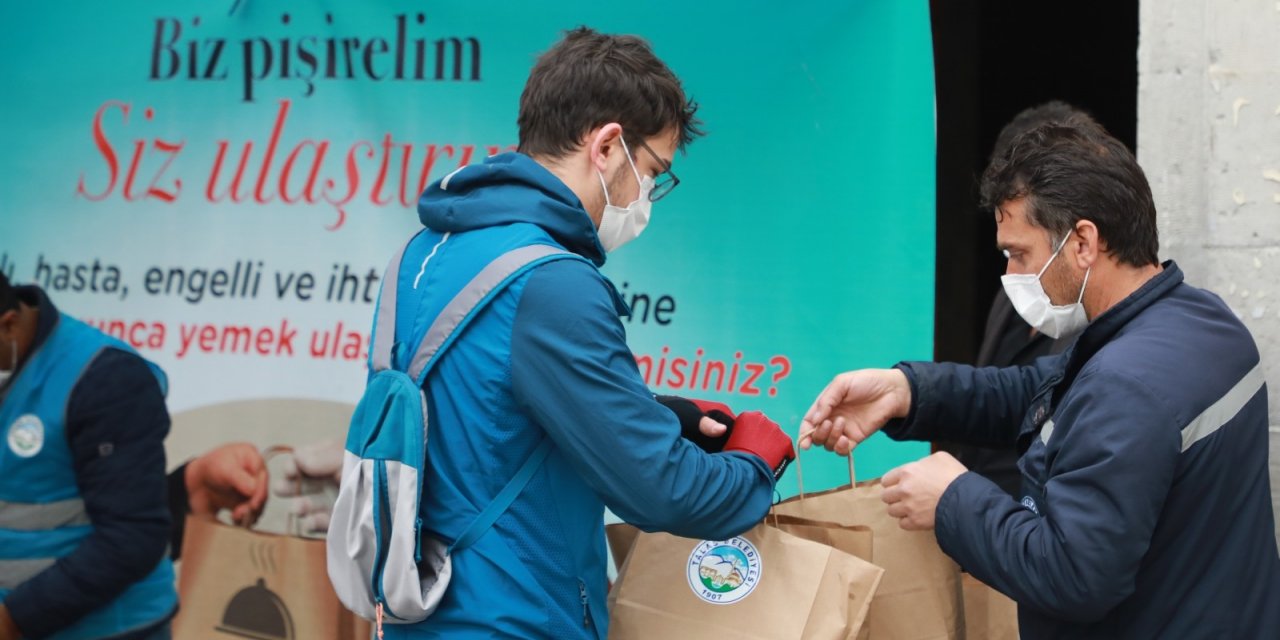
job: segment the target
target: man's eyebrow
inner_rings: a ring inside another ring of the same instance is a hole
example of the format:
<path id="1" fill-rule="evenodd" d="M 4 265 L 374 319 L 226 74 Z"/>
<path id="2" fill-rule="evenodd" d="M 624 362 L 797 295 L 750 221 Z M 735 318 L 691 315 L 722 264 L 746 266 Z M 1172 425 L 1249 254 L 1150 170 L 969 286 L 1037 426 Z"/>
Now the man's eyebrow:
<path id="1" fill-rule="evenodd" d="M 663 167 L 663 171 L 670 171 L 673 166 L 674 157 L 670 160 L 663 158 L 654 151 L 646 144 L 642 144 L 643 148 L 647 151 L 649 155 L 660 163 Z"/>

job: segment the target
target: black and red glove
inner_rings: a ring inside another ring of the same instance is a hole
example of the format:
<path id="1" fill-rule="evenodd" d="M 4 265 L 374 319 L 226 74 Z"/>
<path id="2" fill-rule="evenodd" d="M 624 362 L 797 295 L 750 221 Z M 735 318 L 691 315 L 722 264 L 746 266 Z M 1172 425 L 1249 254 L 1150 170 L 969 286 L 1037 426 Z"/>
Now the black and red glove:
<path id="1" fill-rule="evenodd" d="M 752 454 L 764 460 L 773 472 L 776 479 L 781 477 L 788 464 L 795 459 L 796 454 L 791 438 L 774 422 L 758 411 L 751 411 L 740 414 L 734 422 L 733 430 L 724 447 L 725 452 L 738 451 Z"/>
<path id="2" fill-rule="evenodd" d="M 717 453 L 722 451 L 732 431 L 736 417 L 728 406 L 722 403 L 711 401 L 689 399 L 677 396 L 658 395 L 655 399 L 676 414 L 680 423 L 682 436 L 708 453 Z M 719 436 L 708 436 L 702 432 L 699 425 L 703 417 L 709 417 L 727 427 L 726 432 Z"/>

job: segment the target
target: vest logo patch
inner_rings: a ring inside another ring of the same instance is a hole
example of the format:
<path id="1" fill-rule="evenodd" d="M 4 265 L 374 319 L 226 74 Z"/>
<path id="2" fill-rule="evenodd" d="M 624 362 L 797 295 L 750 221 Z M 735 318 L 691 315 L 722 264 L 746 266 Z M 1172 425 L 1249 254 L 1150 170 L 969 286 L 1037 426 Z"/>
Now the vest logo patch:
<path id="1" fill-rule="evenodd" d="M 688 582 L 694 594 L 704 601 L 715 604 L 730 604 L 740 601 L 752 592 L 759 582 L 762 569 L 762 561 L 760 555 L 752 543 L 740 536 L 724 541 L 702 541 L 691 553 L 687 566 Z"/>
<path id="2" fill-rule="evenodd" d="M 7 440 L 10 450 L 16 455 L 22 458 L 29 458 L 34 456 L 42 450 L 44 442 L 44 426 L 39 417 L 33 414 L 25 414 L 16 419 L 9 428 L 7 434 Z"/>

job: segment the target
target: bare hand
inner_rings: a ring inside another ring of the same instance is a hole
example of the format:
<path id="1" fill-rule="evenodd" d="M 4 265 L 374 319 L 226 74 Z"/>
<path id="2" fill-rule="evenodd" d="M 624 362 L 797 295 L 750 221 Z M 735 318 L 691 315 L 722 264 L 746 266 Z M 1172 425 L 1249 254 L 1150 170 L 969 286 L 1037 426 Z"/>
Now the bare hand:
<path id="1" fill-rule="evenodd" d="M 900 527 L 906 530 L 932 530 L 935 525 L 936 507 L 942 495 L 953 481 L 968 470 L 965 466 L 948 453 L 940 452 L 915 462 L 904 465 L 892 470 L 883 476 L 882 483 L 885 488 L 881 498 L 888 506 L 888 514 L 899 520 Z"/>
<path id="2" fill-rule="evenodd" d="M 4 605 L 0 603 L 0 640 L 21 640 L 21 633 Z"/>
<path id="3" fill-rule="evenodd" d="M 240 523 L 253 523 L 261 514 L 267 498 L 268 478 L 265 463 L 259 450 L 250 443 L 231 443 L 212 450 L 195 459 L 187 465 L 184 479 L 188 490 L 188 502 L 192 513 L 200 516 L 213 517 L 223 509 L 231 509 L 233 521 Z"/>
<path id="4" fill-rule="evenodd" d="M 847 455 L 859 444 L 867 439 L 892 418 L 906 417 L 910 409 L 911 395 L 910 386 L 904 373 L 897 369 L 866 369 L 840 374 L 831 381 L 810 407 L 801 425 L 800 447 L 805 450 L 815 443 L 841 455 Z"/>

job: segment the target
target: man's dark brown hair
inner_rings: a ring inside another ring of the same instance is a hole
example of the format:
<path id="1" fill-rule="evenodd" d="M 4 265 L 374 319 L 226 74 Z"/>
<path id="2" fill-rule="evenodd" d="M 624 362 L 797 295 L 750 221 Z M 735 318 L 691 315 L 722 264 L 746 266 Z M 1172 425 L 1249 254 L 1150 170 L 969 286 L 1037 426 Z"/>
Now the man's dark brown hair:
<path id="1" fill-rule="evenodd" d="M 1055 245 L 1082 219 L 1093 221 L 1108 251 L 1121 263 L 1139 267 L 1158 264 L 1158 237 L 1156 212 L 1150 187 L 1144 173 L 1129 150 L 1094 121 L 1086 117 L 1070 117 L 1063 121 L 1042 124 L 1016 136 L 993 157 L 984 174 L 981 187 L 982 207 L 997 213 L 1006 202 L 1026 197 L 1031 222 L 1049 232 Z"/>
<path id="2" fill-rule="evenodd" d="M 596 127 L 616 121 L 622 126 L 624 137 L 634 149 L 636 143 L 670 129 L 676 131 L 680 150 L 702 133 L 696 114 L 697 104 L 686 97 L 679 80 L 665 64 L 656 57 L 646 41 L 636 36 L 603 34 L 586 27 L 580 27 L 567 32 L 562 40 L 538 58 L 521 96 L 518 120 L 520 152 L 533 156 L 560 157 L 578 148 L 584 135 Z"/>
<path id="3" fill-rule="evenodd" d="M 0 272 L 0 314 L 18 307 L 18 301 L 16 292 L 3 272 Z"/>

